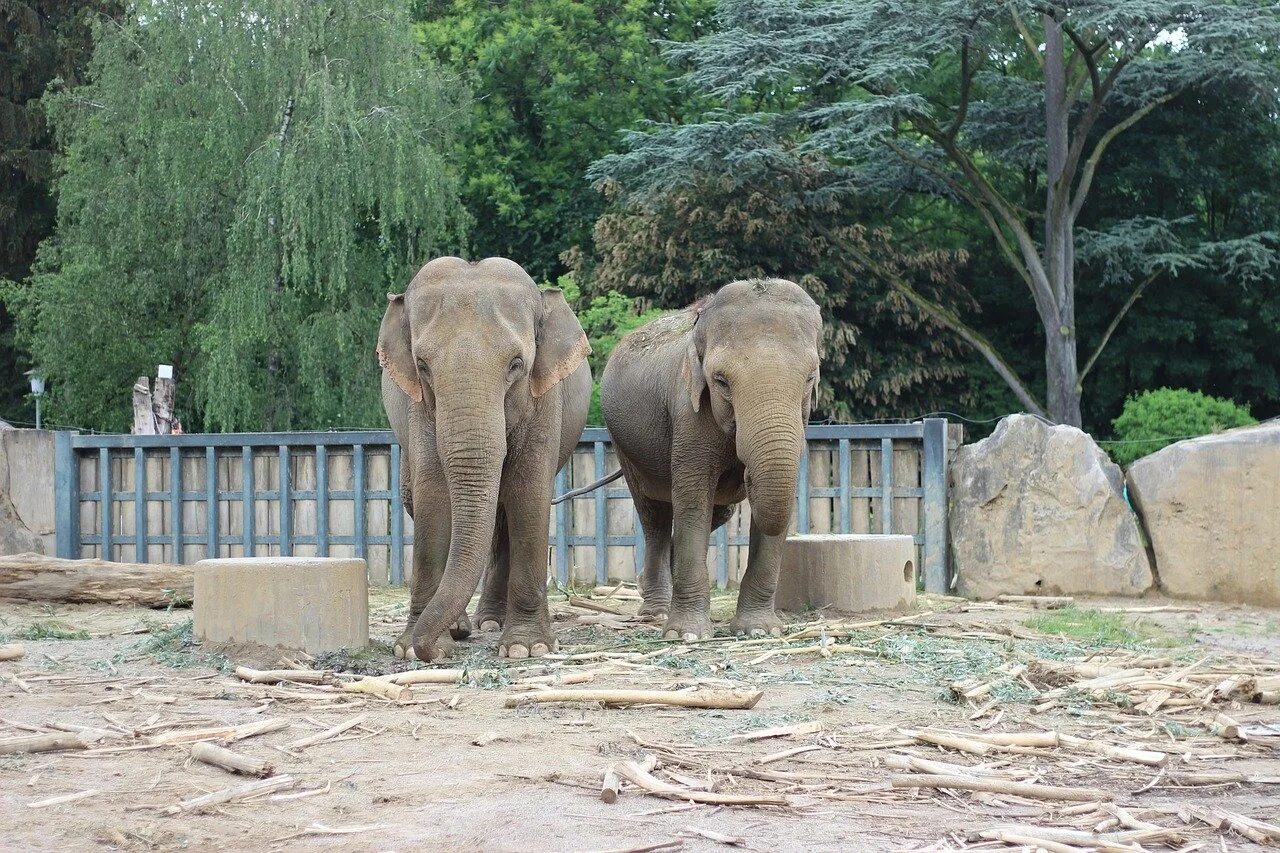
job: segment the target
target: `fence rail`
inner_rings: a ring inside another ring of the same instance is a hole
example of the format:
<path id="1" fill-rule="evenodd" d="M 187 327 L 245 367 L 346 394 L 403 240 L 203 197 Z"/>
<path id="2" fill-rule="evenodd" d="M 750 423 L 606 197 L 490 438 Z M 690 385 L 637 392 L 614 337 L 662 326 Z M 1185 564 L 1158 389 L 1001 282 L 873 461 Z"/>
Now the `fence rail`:
<path id="1" fill-rule="evenodd" d="M 411 565 L 412 523 L 402 509 L 398 447 L 390 431 L 358 431 L 147 436 L 55 434 L 57 553 L 63 557 L 97 556 L 105 559 L 183 563 L 214 556 L 272 555 L 359 556 L 369 561 L 372 583 L 403 583 Z M 908 533 L 914 537 L 926 589 L 942 591 L 947 588 L 946 468 L 948 452 L 946 420 L 930 419 L 909 425 L 814 425 L 807 428 L 808 452 L 802 455 L 793 530 L 800 532 Z M 560 583 L 630 580 L 643 562 L 643 537 L 625 482 L 556 505 L 549 521 L 552 566 Z M 714 532 L 708 571 L 718 587 L 732 586 L 745 570 L 750 510 L 745 504 L 728 524 Z M 595 480 L 617 467 L 606 429 L 588 428 L 570 463 L 556 477 L 557 494 Z"/>

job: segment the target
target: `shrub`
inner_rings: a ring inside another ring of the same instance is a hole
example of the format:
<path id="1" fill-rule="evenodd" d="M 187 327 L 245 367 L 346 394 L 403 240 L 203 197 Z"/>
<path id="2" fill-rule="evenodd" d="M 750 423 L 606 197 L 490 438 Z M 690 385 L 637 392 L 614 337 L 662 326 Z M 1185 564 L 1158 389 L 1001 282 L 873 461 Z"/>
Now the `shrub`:
<path id="1" fill-rule="evenodd" d="M 1127 465 L 1182 438 L 1198 436 L 1257 423 L 1246 406 L 1241 406 L 1230 400 L 1184 389 L 1161 388 L 1147 391 L 1127 399 L 1121 413 L 1113 422 L 1114 440 L 1103 444 L 1119 464 Z"/>

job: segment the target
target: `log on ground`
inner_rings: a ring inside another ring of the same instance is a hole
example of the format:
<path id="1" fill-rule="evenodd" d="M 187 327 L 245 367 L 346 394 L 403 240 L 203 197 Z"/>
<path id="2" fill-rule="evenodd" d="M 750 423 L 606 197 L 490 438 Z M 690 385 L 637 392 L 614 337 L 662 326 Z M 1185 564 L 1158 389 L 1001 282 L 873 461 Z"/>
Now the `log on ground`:
<path id="1" fill-rule="evenodd" d="M 31 553 L 0 557 L 0 599 L 43 603 L 54 602 L 122 605 L 166 608 L 175 602 L 189 602 L 193 594 L 193 573 L 191 567 L 162 564 L 119 563 L 95 559 L 67 560 Z"/>

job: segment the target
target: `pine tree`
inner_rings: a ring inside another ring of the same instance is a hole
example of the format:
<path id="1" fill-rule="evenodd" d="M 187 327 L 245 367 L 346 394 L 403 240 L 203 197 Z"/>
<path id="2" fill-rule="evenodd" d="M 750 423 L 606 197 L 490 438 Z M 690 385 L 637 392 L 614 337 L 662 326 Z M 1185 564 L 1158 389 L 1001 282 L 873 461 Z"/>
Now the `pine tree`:
<path id="1" fill-rule="evenodd" d="M 1083 378 L 1111 336 L 1105 332 L 1082 368 L 1078 365 L 1075 276 L 1083 260 L 1108 269 L 1111 283 L 1133 288 L 1107 330 L 1113 330 L 1149 281 L 1190 266 L 1214 264 L 1245 280 L 1268 274 L 1276 262 L 1274 236 L 1263 234 L 1189 246 L 1177 233 L 1176 220 L 1132 218 L 1111 223 L 1105 231 L 1082 233 L 1075 223 L 1090 196 L 1099 165 L 1111 142 L 1182 92 L 1210 81 L 1231 82 L 1259 97 L 1273 98 L 1278 76 L 1273 55 L 1280 39 L 1280 6 L 1261 0 L 983 0 L 900 0 L 891 3 L 836 0 L 723 0 L 717 8 L 718 31 L 694 43 L 669 47 L 668 58 L 691 65 L 685 81 L 723 106 L 696 124 L 669 124 L 630 135 L 630 151 L 599 160 L 591 174 L 616 180 L 641 200 L 687 185 L 692 175 L 726 174 L 739 181 L 770 170 L 792 170 L 802 157 L 823 157 L 846 175 L 830 192 L 928 195 L 968 206 L 981 216 L 1004 260 L 1026 290 L 1044 334 L 1045 403 L 993 344 L 965 319 L 896 280 L 898 291 L 981 352 L 1028 410 L 1079 426 Z"/>
<path id="2" fill-rule="evenodd" d="M 100 26 L 88 84 L 46 96 L 46 107 L 63 152 L 56 237 L 43 244 L 31 286 L 15 294 L 22 338 L 49 377 L 56 415 L 87 426 L 120 429 L 127 423 L 130 380 L 166 361 L 178 366 L 181 416 L 188 428 L 259 429 L 367 425 L 381 421 L 374 344 L 387 290 L 401 288 L 416 265 L 459 242 L 464 224 L 454 176 L 443 158 L 467 112 L 461 87 L 421 65 L 404 8 L 374 0 L 319 4 L 310 0 L 232 0 L 196 7 L 151 0 L 134 4 L 124 22 Z"/>

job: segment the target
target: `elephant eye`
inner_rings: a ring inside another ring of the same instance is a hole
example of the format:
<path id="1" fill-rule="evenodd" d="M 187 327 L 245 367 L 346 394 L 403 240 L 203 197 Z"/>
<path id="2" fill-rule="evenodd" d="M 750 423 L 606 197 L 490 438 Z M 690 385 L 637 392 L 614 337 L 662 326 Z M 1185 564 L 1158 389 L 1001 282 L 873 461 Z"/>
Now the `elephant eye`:
<path id="1" fill-rule="evenodd" d="M 511 362 L 508 369 L 508 378 L 513 379 L 517 378 L 520 375 L 524 368 L 524 360 L 520 357 L 515 357 Z"/>
<path id="2" fill-rule="evenodd" d="M 723 375 L 717 373 L 712 377 L 715 382 L 724 392 L 728 393 L 729 389 L 729 384 Z"/>

